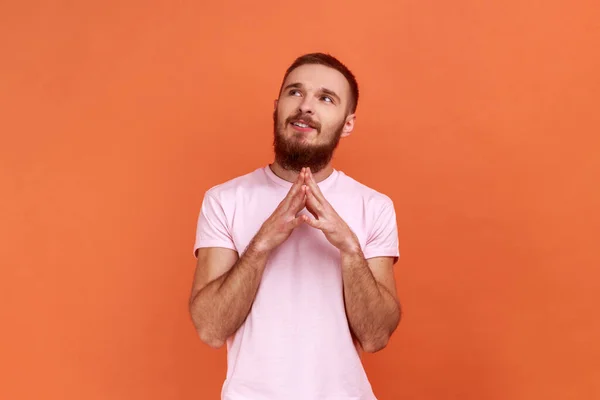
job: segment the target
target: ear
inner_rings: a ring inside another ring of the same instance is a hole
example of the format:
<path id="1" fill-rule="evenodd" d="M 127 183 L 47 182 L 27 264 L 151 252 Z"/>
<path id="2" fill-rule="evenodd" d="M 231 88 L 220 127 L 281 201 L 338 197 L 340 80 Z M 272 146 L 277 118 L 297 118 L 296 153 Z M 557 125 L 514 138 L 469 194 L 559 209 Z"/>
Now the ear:
<path id="1" fill-rule="evenodd" d="M 346 117 L 346 119 L 342 132 L 341 137 L 345 137 L 349 136 L 352 132 L 353 131 L 355 122 L 356 116 L 355 114 L 351 114 Z"/>
<path id="2" fill-rule="evenodd" d="M 274 102 L 274 110 L 278 109 L 277 108 L 278 103 L 278 99 L 275 99 Z"/>

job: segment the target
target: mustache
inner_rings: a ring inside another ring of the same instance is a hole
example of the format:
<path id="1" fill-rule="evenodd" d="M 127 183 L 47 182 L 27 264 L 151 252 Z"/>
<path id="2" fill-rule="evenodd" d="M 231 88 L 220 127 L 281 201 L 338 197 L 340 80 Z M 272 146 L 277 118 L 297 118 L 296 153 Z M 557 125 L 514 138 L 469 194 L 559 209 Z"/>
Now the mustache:
<path id="1" fill-rule="evenodd" d="M 305 122 L 307 124 L 315 129 L 319 132 L 321 131 L 321 124 L 318 122 L 312 119 L 312 118 L 309 114 L 303 113 L 300 110 L 293 115 L 287 118 L 285 122 L 286 122 L 286 126 L 287 124 L 301 120 Z"/>

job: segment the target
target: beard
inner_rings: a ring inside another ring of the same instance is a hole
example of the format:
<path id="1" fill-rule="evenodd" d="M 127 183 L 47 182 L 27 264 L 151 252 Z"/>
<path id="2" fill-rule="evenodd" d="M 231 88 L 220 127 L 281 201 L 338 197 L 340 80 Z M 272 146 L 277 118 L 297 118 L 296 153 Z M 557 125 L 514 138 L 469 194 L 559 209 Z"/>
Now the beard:
<path id="1" fill-rule="evenodd" d="M 344 125 L 344 120 L 337 126 L 333 128 L 333 133 L 331 141 L 326 143 L 315 145 L 304 143 L 294 138 L 286 138 L 284 132 L 291 120 L 302 118 L 308 121 L 312 121 L 310 117 L 298 113 L 289 117 L 281 125 L 277 113 L 277 109 L 274 113 L 274 144 L 275 160 L 285 169 L 298 172 L 304 167 L 309 167 L 312 173 L 316 173 L 323 169 L 331 160 L 340 140 Z M 318 135 L 321 135 L 321 124 L 316 127 Z"/>

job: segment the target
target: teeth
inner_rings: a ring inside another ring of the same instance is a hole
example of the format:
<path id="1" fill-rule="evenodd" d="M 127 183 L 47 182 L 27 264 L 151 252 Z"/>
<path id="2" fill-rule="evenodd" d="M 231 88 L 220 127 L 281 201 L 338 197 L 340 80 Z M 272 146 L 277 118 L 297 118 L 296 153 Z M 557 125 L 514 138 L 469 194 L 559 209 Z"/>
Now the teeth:
<path id="1" fill-rule="evenodd" d="M 293 125 L 304 128 L 307 128 L 308 126 L 307 124 L 296 122 L 294 122 Z"/>

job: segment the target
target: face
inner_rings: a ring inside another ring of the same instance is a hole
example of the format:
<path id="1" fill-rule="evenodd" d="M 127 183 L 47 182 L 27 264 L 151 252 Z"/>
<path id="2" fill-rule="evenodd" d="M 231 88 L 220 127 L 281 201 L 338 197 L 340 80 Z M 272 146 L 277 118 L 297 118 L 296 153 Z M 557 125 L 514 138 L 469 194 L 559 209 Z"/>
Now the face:
<path id="1" fill-rule="evenodd" d="M 355 116 L 349 113 L 351 98 L 350 87 L 345 77 L 335 69 L 320 65 L 309 64 L 298 67 L 289 74 L 285 81 L 274 111 L 274 144 L 276 161 L 283 167 L 290 170 L 299 171 L 304 167 L 309 167 L 316 173 L 327 165 L 331 159 L 341 137 L 349 135 L 353 128 Z"/>

